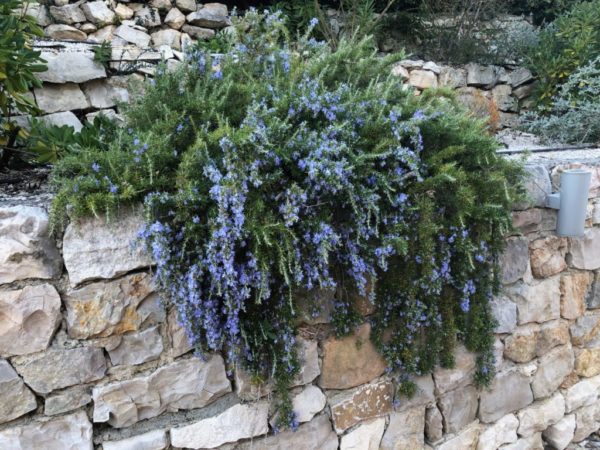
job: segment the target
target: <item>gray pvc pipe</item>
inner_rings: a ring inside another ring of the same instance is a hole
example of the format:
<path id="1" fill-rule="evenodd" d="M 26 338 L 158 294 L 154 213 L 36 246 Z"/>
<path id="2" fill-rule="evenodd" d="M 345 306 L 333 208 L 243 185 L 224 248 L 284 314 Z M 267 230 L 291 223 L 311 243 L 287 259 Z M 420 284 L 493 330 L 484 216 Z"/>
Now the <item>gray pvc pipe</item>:
<path id="1" fill-rule="evenodd" d="M 560 208 L 558 213 L 557 232 L 560 236 L 583 236 L 587 209 L 589 190 L 591 179 L 591 171 L 583 169 L 572 169 L 564 171 L 561 175 L 560 202 Z"/>

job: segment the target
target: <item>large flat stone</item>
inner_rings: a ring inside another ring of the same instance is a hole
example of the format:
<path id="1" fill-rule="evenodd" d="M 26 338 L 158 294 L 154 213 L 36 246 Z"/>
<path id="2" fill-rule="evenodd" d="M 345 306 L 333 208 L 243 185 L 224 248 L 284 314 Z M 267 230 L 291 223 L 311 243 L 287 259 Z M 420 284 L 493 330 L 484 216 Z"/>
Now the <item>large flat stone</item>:
<path id="1" fill-rule="evenodd" d="M 570 345 L 567 345 L 555 348 L 539 359 L 538 368 L 533 378 L 532 386 L 533 394 L 536 399 L 546 398 L 554 393 L 562 383 L 568 375 L 570 375 L 574 368 L 574 356 L 573 351 Z"/>
<path id="2" fill-rule="evenodd" d="M 119 103 L 125 103 L 129 101 L 129 94 L 126 88 L 122 85 L 126 83 L 123 77 L 111 77 L 110 79 L 102 80 L 97 80 L 91 81 L 83 85 L 83 90 L 87 99 L 92 107 L 99 109 L 111 108 L 115 106 Z"/>
<path id="3" fill-rule="evenodd" d="M 526 238 L 520 237 L 511 237 L 506 240 L 506 247 L 501 257 L 500 266 L 502 269 L 502 282 L 505 284 L 511 284 L 523 278 L 527 271 L 530 261 L 528 242 Z"/>
<path id="4" fill-rule="evenodd" d="M 326 404 L 326 397 L 319 388 L 313 385 L 309 385 L 299 393 L 293 397 L 292 404 L 294 412 L 299 423 L 308 422 L 317 414 L 322 411 Z"/>
<path id="5" fill-rule="evenodd" d="M 477 450 L 497 450 L 502 445 L 515 443 L 518 439 L 517 434 L 517 430 L 519 426 L 519 420 L 512 414 L 508 414 L 493 424 L 482 430 L 479 439 Z"/>
<path id="6" fill-rule="evenodd" d="M 548 442 L 555 450 L 564 450 L 571 442 L 574 436 L 576 425 L 576 418 L 574 414 L 569 414 L 555 424 L 549 427 L 543 432 L 543 436 L 546 442 Z"/>
<path id="7" fill-rule="evenodd" d="M 56 415 L 75 410 L 90 403 L 92 401 L 91 396 L 91 388 L 84 386 L 73 386 L 75 387 L 60 391 L 56 394 L 46 397 L 44 404 L 44 414 L 48 416 Z"/>
<path id="8" fill-rule="evenodd" d="M 488 423 L 494 422 L 506 415 L 525 407 L 533 402 L 533 394 L 530 385 L 529 377 L 517 371 L 513 370 L 497 374 L 489 388 L 482 391 L 480 395 L 480 400 L 479 417 L 483 422 Z"/>
<path id="9" fill-rule="evenodd" d="M 40 80 L 51 83 L 80 83 L 95 79 L 106 77 L 106 72 L 104 66 L 95 60 L 92 52 L 60 52 L 42 51 L 41 56 L 47 63 L 48 68 L 46 72 L 42 72 L 38 76 Z"/>
<path id="10" fill-rule="evenodd" d="M 0 284 L 9 283 L 15 281 L 33 278 L 46 279 L 57 277 L 61 273 L 62 260 L 54 242 L 49 236 L 48 223 L 48 213 L 40 207 L 14 206 L 14 207 L 0 207 Z"/>
<path id="11" fill-rule="evenodd" d="M 596 376 L 588 379 L 584 379 L 575 384 L 564 391 L 565 401 L 565 409 L 567 413 L 569 413 L 582 407 L 592 405 L 597 401 L 600 387 L 600 376 Z"/>
<path id="12" fill-rule="evenodd" d="M 178 361 L 158 369 L 150 375 L 113 383 L 93 388 L 94 409 L 93 418 L 94 422 L 107 422 L 114 427 L 119 428 L 129 426 L 141 420 L 157 416 L 166 411 L 176 411 L 182 409 L 193 409 L 205 406 L 221 396 L 231 391 L 231 385 L 225 374 L 225 368 L 223 360 L 220 356 L 214 355 L 205 362 L 197 358 Z"/>
<path id="13" fill-rule="evenodd" d="M 167 318 L 167 331 L 169 342 L 171 348 L 170 352 L 172 357 L 178 357 L 192 350 L 193 346 L 191 345 L 184 327 L 179 324 L 177 309 L 174 307 L 170 309 Z"/>
<path id="14" fill-rule="evenodd" d="M 164 348 L 162 338 L 157 325 L 140 332 L 135 332 L 124 335 L 114 340 L 111 345 L 106 347 L 110 357 L 111 362 L 113 366 L 120 365 L 134 365 L 139 364 L 159 358 Z"/>
<path id="15" fill-rule="evenodd" d="M 25 425 L 5 429 L 0 432 L 0 448 L 14 450 L 31 450 L 35 449 L 52 450 L 93 450 L 92 433 L 92 426 L 83 410 L 73 414 L 59 417 L 44 421 L 38 421 Z"/>
<path id="16" fill-rule="evenodd" d="M 148 34 L 142 31 L 126 25 L 121 25 L 114 31 L 114 35 L 120 38 L 141 48 L 148 48 L 151 38 Z"/>
<path id="17" fill-rule="evenodd" d="M 50 15 L 59 23 L 72 24 L 82 22 L 86 20 L 85 16 L 79 6 L 75 4 L 67 4 L 63 6 L 50 6 Z"/>
<path id="18" fill-rule="evenodd" d="M 83 125 L 76 115 L 70 111 L 64 111 L 45 115 L 38 118 L 40 121 L 48 126 L 52 126 L 61 127 L 65 126 L 73 128 L 75 132 L 79 132 L 83 129 Z"/>
<path id="19" fill-rule="evenodd" d="M 473 421 L 477 417 L 478 404 L 478 391 L 474 386 L 470 385 L 448 392 L 439 398 L 438 402 L 444 421 L 444 430 L 449 433 L 454 433 L 459 431 Z"/>
<path id="20" fill-rule="evenodd" d="M 481 429 L 479 423 L 475 423 L 470 426 L 459 433 L 455 436 L 450 438 L 442 444 L 435 448 L 437 450 L 475 450 L 478 443 L 478 440 Z"/>
<path id="21" fill-rule="evenodd" d="M 157 293 L 151 275 L 144 273 L 139 274 L 129 275 L 114 281 L 91 283 L 79 288 L 68 290 L 64 298 L 68 331 L 69 337 L 77 339 L 84 339 L 92 337 L 103 337 L 138 330 L 142 325 L 165 321 L 165 312 Z"/>
<path id="22" fill-rule="evenodd" d="M 45 36 L 51 39 L 64 40 L 83 41 L 87 39 L 87 35 L 82 31 L 72 26 L 64 24 L 52 24 L 44 29 L 44 36 Z"/>
<path id="23" fill-rule="evenodd" d="M 111 279 L 137 269 L 148 267 L 152 264 L 150 257 L 141 247 L 133 248 L 137 239 L 137 235 L 144 223 L 141 215 L 130 213 L 125 213 L 109 222 L 104 218 L 92 218 L 70 223 L 67 228 L 63 240 L 63 255 L 71 286 L 75 286 L 86 281 L 98 279 Z"/>
<path id="24" fill-rule="evenodd" d="M 378 377 L 385 371 L 386 363 L 370 340 L 371 325 L 367 323 L 359 327 L 354 335 L 341 338 L 330 338 L 323 343 L 323 360 L 321 376 L 319 380 L 319 385 L 324 388 L 331 389 L 346 389 L 366 383 Z"/>
<path id="25" fill-rule="evenodd" d="M 169 447 L 168 439 L 164 430 L 155 430 L 149 432 L 137 435 L 129 438 L 116 441 L 107 441 L 102 443 L 102 450 L 163 450 Z"/>
<path id="26" fill-rule="evenodd" d="M 421 406 L 400 412 L 393 412 L 390 416 L 389 424 L 381 441 L 380 450 L 410 450 L 423 448 L 424 444 L 425 414 L 425 408 Z"/>
<path id="27" fill-rule="evenodd" d="M 579 273 L 571 273 L 563 275 L 561 279 L 561 316 L 566 319 L 576 319 L 584 314 L 586 307 L 586 299 L 591 281 L 591 274 L 584 272 Z"/>
<path id="28" fill-rule="evenodd" d="M 113 23 L 116 19 L 116 14 L 107 6 L 105 2 L 100 0 L 98 1 L 86 2 L 82 4 L 81 8 L 87 19 L 89 21 L 100 26 L 107 25 Z"/>
<path id="29" fill-rule="evenodd" d="M 2 399 L 0 403 L 0 423 L 8 422 L 17 418 L 37 408 L 37 403 L 34 394 L 27 388 L 22 380 L 11 366 L 6 360 L 0 359 L 0 398 Z"/>
<path id="30" fill-rule="evenodd" d="M 566 269 L 567 265 L 565 259 L 567 248 L 567 239 L 556 236 L 550 236 L 543 238 L 537 239 L 530 243 L 531 267 L 533 275 L 538 278 L 546 278 L 559 273 Z"/>
<path id="31" fill-rule="evenodd" d="M 256 403 L 235 405 L 217 416 L 201 420 L 190 425 L 171 429 L 171 444 L 175 447 L 198 449 L 215 448 L 230 442 L 235 442 L 241 439 L 251 438 L 266 434 L 268 430 L 267 418 L 269 406 L 267 402 L 258 402 Z"/>
<path id="32" fill-rule="evenodd" d="M 102 349 L 91 347 L 81 347 L 67 350 L 51 350 L 39 355 L 27 362 L 14 365 L 17 371 L 34 391 L 41 394 L 48 394 L 54 390 L 98 380 L 103 377 L 106 371 L 106 363 Z"/>
<path id="33" fill-rule="evenodd" d="M 550 398 L 541 402 L 536 402 L 518 413 L 519 424 L 518 433 L 521 436 L 527 437 L 539 432 L 543 431 L 550 426 L 555 424 L 562 419 L 565 413 L 565 402 L 564 397 L 559 393 L 557 393 Z"/>
<path id="34" fill-rule="evenodd" d="M 534 322 L 540 323 L 560 318 L 560 301 L 561 297 L 560 288 L 560 277 L 548 278 L 531 285 L 520 283 L 511 287 L 506 290 L 506 294 L 517 304 L 518 324 L 524 324 Z"/>
<path id="35" fill-rule="evenodd" d="M 187 16 L 187 20 L 190 24 L 208 28 L 223 28 L 229 25 L 230 23 L 228 16 L 227 6 L 219 3 L 206 3 Z"/>
<path id="36" fill-rule="evenodd" d="M 27 286 L 21 289 L 0 292 L 0 356 L 23 355 L 47 349 L 53 335 L 61 321 L 61 302 L 59 294 L 51 284 L 43 284 L 34 286 Z"/>
<path id="37" fill-rule="evenodd" d="M 453 368 L 448 368 L 436 367 L 433 374 L 434 382 L 435 380 L 436 396 L 463 386 L 470 384 L 476 367 L 475 355 L 467 350 L 464 346 L 458 346 L 454 353 L 455 365 Z"/>
<path id="38" fill-rule="evenodd" d="M 380 446 L 379 446 L 385 427 L 385 418 L 379 418 L 360 425 L 356 428 L 341 438 L 340 446 L 340 450 L 356 450 L 360 449 L 369 450 L 379 450 Z"/>
<path id="39" fill-rule="evenodd" d="M 583 237 L 573 238 L 568 239 L 570 243 L 569 248 L 568 261 L 571 266 L 578 269 L 589 270 L 595 270 L 600 269 L 600 228 L 596 227 L 590 229 L 586 229 Z"/>

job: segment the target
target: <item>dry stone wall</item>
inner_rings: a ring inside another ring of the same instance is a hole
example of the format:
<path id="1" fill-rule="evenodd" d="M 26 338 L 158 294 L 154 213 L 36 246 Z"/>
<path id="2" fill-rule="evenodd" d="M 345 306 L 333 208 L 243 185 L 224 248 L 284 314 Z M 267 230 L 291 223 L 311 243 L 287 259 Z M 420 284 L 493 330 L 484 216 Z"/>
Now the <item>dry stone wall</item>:
<path id="1" fill-rule="evenodd" d="M 217 353 L 203 360 L 195 357 L 173 309 L 160 299 L 150 271 L 151 262 L 147 255 L 131 246 L 141 222 L 138 210 L 124 211 L 117 220 L 91 219 L 71 223 L 60 240 L 49 237 L 47 209 L 41 204 L 0 207 L 0 449 L 103 450 L 220 449 L 251 449 L 514 450 L 561 449 L 585 439 L 600 428 L 600 163 L 594 167 L 585 237 L 565 238 L 555 235 L 556 211 L 544 208 L 544 195 L 556 187 L 559 173 L 573 164 L 529 164 L 529 201 L 517 207 L 513 214 L 516 233 L 508 238 L 502 262 L 504 289 L 491 305 L 498 322 L 496 333 L 496 377 L 489 389 L 478 390 L 473 384 L 475 357 L 460 346 L 456 352 L 456 366 L 416 378 L 417 394 L 411 399 L 400 396 L 393 380 L 385 373 L 385 363 L 369 341 L 372 306 L 365 300 L 365 322 L 350 337 L 334 338 L 326 314 L 302 320 L 298 342 L 302 366 L 291 393 L 300 429 L 273 433 L 274 415 L 270 385 L 255 385 L 247 373 L 227 365 Z M 317 293 L 325 311 L 331 306 L 332 295 Z"/>

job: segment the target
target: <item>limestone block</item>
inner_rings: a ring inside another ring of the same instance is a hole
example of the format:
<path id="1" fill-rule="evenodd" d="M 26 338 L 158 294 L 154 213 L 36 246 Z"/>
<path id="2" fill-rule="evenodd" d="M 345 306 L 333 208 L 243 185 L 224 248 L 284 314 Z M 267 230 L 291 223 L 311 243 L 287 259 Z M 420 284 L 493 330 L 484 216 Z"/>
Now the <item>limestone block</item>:
<path id="1" fill-rule="evenodd" d="M 102 443 L 102 450 L 163 450 L 169 448 L 169 444 L 165 430 L 154 430 L 149 432 L 137 435 L 129 438 L 116 441 L 107 441 Z"/>
<path id="2" fill-rule="evenodd" d="M 167 317 L 167 332 L 171 349 L 171 356 L 176 357 L 180 356 L 192 350 L 194 348 L 190 343 L 186 333 L 184 327 L 180 325 L 178 321 L 176 308 L 171 308 Z"/>
<path id="3" fill-rule="evenodd" d="M 531 264 L 532 273 L 537 278 L 546 278 L 557 274 L 566 269 L 567 265 L 565 259 L 567 248 L 567 239 L 556 236 L 548 236 L 548 237 L 537 239 L 530 244 Z"/>
<path id="4" fill-rule="evenodd" d="M 477 416 L 478 404 L 478 391 L 474 386 L 470 385 L 449 392 L 441 396 L 438 402 L 444 421 L 444 430 L 448 433 L 454 433 L 459 431 L 474 420 Z"/>
<path id="5" fill-rule="evenodd" d="M 593 282 L 590 287 L 586 301 L 588 309 L 595 309 L 600 308 L 600 272 L 596 272 Z"/>
<path id="6" fill-rule="evenodd" d="M 143 331 L 130 333 L 122 336 L 112 341 L 110 345 L 106 347 L 110 357 L 111 362 L 113 366 L 120 365 L 134 365 L 139 364 L 159 358 L 164 348 L 161 335 L 157 325 Z"/>
<path id="7" fill-rule="evenodd" d="M 523 183 L 528 199 L 524 202 L 517 205 L 515 209 L 524 210 L 533 207 L 539 207 L 544 208 L 546 203 L 546 198 L 548 194 L 552 192 L 552 188 L 549 171 L 544 165 L 538 164 L 527 164 L 525 168 L 527 175 L 523 181 Z"/>
<path id="8" fill-rule="evenodd" d="M 580 346 L 584 346 L 596 339 L 600 331 L 600 312 L 592 312 L 578 318 L 571 326 L 570 329 L 573 345 Z"/>
<path id="9" fill-rule="evenodd" d="M 45 84 L 43 87 L 34 89 L 37 104 L 41 110 L 47 113 L 84 109 L 89 107 L 88 101 L 77 84 L 70 83 L 64 84 Z"/>
<path id="10" fill-rule="evenodd" d="M 136 21 L 143 27 L 148 28 L 146 29 L 157 27 L 161 25 L 161 19 L 159 11 L 157 9 L 148 7 L 144 7 L 135 11 Z"/>
<path id="11" fill-rule="evenodd" d="M 542 211 L 539 207 L 526 210 L 522 211 L 513 211 L 512 215 L 513 221 L 513 227 L 517 229 L 524 234 L 532 233 L 538 231 L 542 228 Z"/>
<path id="12" fill-rule="evenodd" d="M 175 5 L 176 3 L 177 8 L 184 12 L 192 12 L 196 10 L 197 9 L 197 5 L 196 0 L 175 0 Z"/>
<path id="13" fill-rule="evenodd" d="M 533 394 L 536 399 L 546 398 L 554 393 L 566 378 L 574 370 L 574 356 L 573 351 L 570 345 L 567 345 L 555 348 L 539 359 L 538 368 L 533 378 L 532 386 Z"/>
<path id="14" fill-rule="evenodd" d="M 586 299 L 591 281 L 591 277 L 589 273 L 570 273 L 562 276 L 561 281 L 561 316 L 566 319 L 576 319 L 584 314 L 586 307 Z"/>
<path id="15" fill-rule="evenodd" d="M 598 398 L 600 386 L 600 376 L 596 376 L 594 377 L 582 380 L 565 390 L 564 394 L 565 396 L 565 409 L 568 414 L 582 407 L 594 404 Z"/>
<path id="16" fill-rule="evenodd" d="M 530 380 L 528 376 L 516 370 L 511 370 L 496 375 L 489 388 L 481 391 L 480 398 L 479 417 L 483 422 L 488 423 L 494 422 L 508 414 L 523 408 L 533 402 L 533 394 L 530 385 Z"/>
<path id="17" fill-rule="evenodd" d="M 538 324 L 526 324 L 518 328 L 504 340 L 504 357 L 518 363 L 522 363 L 530 361 L 536 356 L 536 349 L 540 330 Z"/>
<path id="18" fill-rule="evenodd" d="M 215 36 L 216 32 L 212 29 L 189 25 L 186 24 L 180 29 L 185 33 L 194 38 L 199 39 L 209 39 Z M 181 45 L 184 49 L 184 35 L 182 35 L 182 40 Z"/>
<path id="19" fill-rule="evenodd" d="M 103 25 L 112 24 L 116 19 L 116 14 L 110 9 L 104 1 L 98 0 L 99 1 L 85 2 L 80 6 L 87 20 L 95 24 Z"/>
<path id="20" fill-rule="evenodd" d="M 268 430 L 267 418 L 269 405 L 266 401 L 247 404 L 239 404 L 214 417 L 204 419 L 190 425 L 171 429 L 171 444 L 175 447 L 181 447 L 195 449 L 215 448 L 227 443 L 237 441 L 241 439 L 251 438 L 266 434 Z"/>
<path id="21" fill-rule="evenodd" d="M 83 125 L 77 117 L 73 113 L 69 111 L 61 112 L 54 113 L 39 117 L 38 119 L 45 124 L 60 127 L 65 126 L 69 126 L 73 128 L 75 132 L 80 132 L 83 127 Z"/>
<path id="22" fill-rule="evenodd" d="M 416 385 L 416 392 L 411 397 L 403 396 L 398 392 L 396 397 L 395 406 L 395 411 L 401 411 L 418 406 L 423 406 L 433 404 L 435 400 L 434 392 L 435 388 L 432 376 L 430 373 L 419 377 L 414 377 L 410 380 Z"/>
<path id="23" fill-rule="evenodd" d="M 49 236 L 48 225 L 48 213 L 40 207 L 15 206 L 13 207 L 0 207 L 0 284 L 9 283 L 15 281 L 33 278 L 44 279 L 54 278 L 60 275 L 62 260 L 54 242 Z"/>
<path id="24" fill-rule="evenodd" d="M 110 79 L 102 80 L 94 80 L 83 85 L 83 91 L 91 106 L 98 109 L 110 108 L 115 106 L 119 103 L 127 103 L 129 100 L 129 94 L 127 89 L 122 85 L 127 83 L 122 77 L 111 77 Z"/>
<path id="25" fill-rule="evenodd" d="M 122 3 L 118 3 L 114 10 L 114 11 L 117 16 L 121 21 L 123 20 L 127 20 L 132 18 L 134 14 L 133 10 Z"/>
<path id="26" fill-rule="evenodd" d="M 541 402 L 536 402 L 519 412 L 518 415 L 519 423 L 518 434 L 524 437 L 528 437 L 538 432 L 543 431 L 550 426 L 555 424 L 562 419 L 565 413 L 565 402 L 564 398 L 559 392 L 548 399 Z"/>
<path id="27" fill-rule="evenodd" d="M 362 424 L 341 438 L 340 450 L 379 450 L 379 445 L 381 441 L 385 427 L 385 418 L 379 418 Z"/>
<path id="28" fill-rule="evenodd" d="M 519 420 L 512 414 L 508 414 L 493 424 L 482 430 L 480 434 L 477 450 L 496 450 L 502 445 L 515 443 L 518 439 L 517 434 L 517 430 L 519 426 Z"/>
<path id="29" fill-rule="evenodd" d="M 555 320 L 553 321 L 547 322 L 541 325 L 536 346 L 536 354 L 538 357 L 544 355 L 552 349 L 560 345 L 569 344 L 570 338 L 568 322 L 561 320 Z"/>
<path id="30" fill-rule="evenodd" d="M 475 423 L 437 447 L 437 450 L 475 450 L 477 447 L 480 430 L 480 424 Z"/>
<path id="31" fill-rule="evenodd" d="M 502 282 L 505 284 L 511 284 L 523 278 L 529 267 L 530 260 L 529 253 L 528 242 L 526 238 L 520 237 L 514 237 L 506 239 L 506 247 L 501 257 L 500 263 L 500 267 L 502 267 Z"/>
<path id="32" fill-rule="evenodd" d="M 47 394 L 55 390 L 97 380 L 103 377 L 106 371 L 106 363 L 102 349 L 91 347 L 80 347 L 66 350 L 51 350 L 39 355 L 23 363 L 15 364 L 15 368 L 29 386 L 36 392 L 42 394 Z"/>
<path id="33" fill-rule="evenodd" d="M 0 359 L 0 397 L 2 400 L 0 403 L 0 423 L 9 422 L 37 408 L 37 403 L 34 394 L 27 388 L 22 380 L 11 366 L 6 360 Z M 0 441 L 2 440 L 0 431 Z"/>
<path id="34" fill-rule="evenodd" d="M 493 66 L 486 66 L 473 63 L 465 65 L 467 72 L 467 85 L 472 86 L 483 87 L 487 89 L 490 89 L 494 87 L 498 81 L 499 75 L 497 69 Z"/>
<path id="35" fill-rule="evenodd" d="M 59 294 L 51 284 L 43 284 L 34 286 L 27 286 L 21 289 L 0 292 L 0 356 L 4 357 L 18 355 L 23 355 L 44 350 L 47 348 L 61 320 L 61 302 Z"/>
<path id="36" fill-rule="evenodd" d="M 151 0 L 150 2 L 150 6 L 159 10 L 167 11 L 168 10 L 172 8 L 171 0 Z"/>
<path id="37" fill-rule="evenodd" d="M 504 333 L 510 333 L 517 327 L 517 306 L 510 298 L 504 295 L 500 295 L 493 298 L 490 302 L 490 308 L 491 306 L 493 316 L 497 322 L 495 332 L 499 334 Z"/>
<path id="38" fill-rule="evenodd" d="M 576 418 L 574 414 L 568 414 L 555 424 L 550 426 L 543 432 L 543 436 L 546 442 L 550 444 L 555 450 L 564 450 L 571 442 L 574 436 L 576 425 Z"/>
<path id="39" fill-rule="evenodd" d="M 418 89 L 435 88 L 438 86 L 438 82 L 437 77 L 433 72 L 426 70 L 414 70 L 409 74 L 408 84 Z"/>
<path id="40" fill-rule="evenodd" d="M 600 423 L 598 420 L 598 405 L 590 405 L 581 408 L 575 411 L 576 423 L 575 432 L 573 438 L 573 442 L 580 442 L 596 431 L 600 428 Z"/>
<path id="41" fill-rule="evenodd" d="M 358 328 L 354 335 L 341 338 L 329 338 L 323 344 L 323 362 L 321 376 L 319 380 L 319 385 L 324 388 L 331 389 L 346 389 L 366 383 L 381 375 L 386 367 L 386 363 L 370 340 L 371 324 L 365 323 Z"/>
<path id="42" fill-rule="evenodd" d="M 299 423 L 308 422 L 317 414 L 322 411 L 326 404 L 326 397 L 319 388 L 313 385 L 309 385 L 292 399 L 293 409 Z"/>
<path id="43" fill-rule="evenodd" d="M 231 24 L 228 18 L 228 13 L 227 6 L 219 3 L 206 3 L 201 7 L 187 16 L 187 22 L 197 26 L 216 29 L 223 28 Z"/>
<path id="44" fill-rule="evenodd" d="M 167 45 L 173 49 L 177 50 L 181 49 L 180 41 L 181 37 L 181 33 L 179 31 L 172 29 L 163 29 L 165 30 L 160 30 L 151 34 L 151 39 L 154 47 L 158 47 L 162 45 Z"/>
<path id="45" fill-rule="evenodd" d="M 427 407 L 425 417 L 425 436 L 428 442 L 433 443 L 438 442 L 443 436 L 443 417 L 436 405 Z"/>
<path id="46" fill-rule="evenodd" d="M 51 39 L 62 40 L 66 40 L 83 41 L 87 39 L 86 33 L 72 26 L 64 24 L 51 24 L 44 29 L 44 35 Z"/>
<path id="47" fill-rule="evenodd" d="M 82 339 L 93 337 L 105 337 L 115 334 L 122 334 L 129 331 L 137 331 L 142 325 L 161 322 L 165 320 L 164 307 L 155 291 L 155 287 L 151 275 L 144 273 L 133 274 L 114 281 L 91 283 L 77 289 L 69 289 L 64 297 L 64 301 L 66 308 L 68 333 L 71 338 Z"/>
<path id="48" fill-rule="evenodd" d="M 592 228 L 590 229 L 586 229 L 583 237 L 573 238 L 569 238 L 569 252 L 568 259 L 570 266 L 578 269 L 589 270 L 595 270 L 600 269 L 600 228 Z"/>
<path id="49" fill-rule="evenodd" d="M 409 79 L 409 73 L 407 69 L 401 65 L 397 64 L 392 67 L 392 75 L 393 75 L 400 78 L 404 81 Z"/>
<path id="50" fill-rule="evenodd" d="M 517 87 L 529 82 L 533 80 L 533 76 L 530 70 L 524 67 L 520 67 L 509 73 L 509 80 L 512 87 Z"/>
<path id="51" fill-rule="evenodd" d="M 393 412 L 390 416 L 389 424 L 381 441 L 380 450 L 410 450 L 423 448 L 424 444 L 425 414 L 425 407 L 419 406 L 400 412 Z"/>
<path id="52" fill-rule="evenodd" d="M 165 24 L 174 29 L 179 30 L 185 23 L 186 18 L 184 14 L 180 10 L 176 8 L 172 8 L 168 13 L 165 19 Z"/>
<path id="53" fill-rule="evenodd" d="M 95 60 L 92 52 L 62 52 L 42 51 L 41 56 L 47 63 L 47 71 L 38 74 L 40 80 L 51 83 L 82 83 L 93 79 L 106 78 L 106 72 L 104 66 Z"/>
<path id="54" fill-rule="evenodd" d="M 91 394 L 91 388 L 79 386 L 73 386 L 75 387 L 63 390 L 56 394 L 51 395 L 46 398 L 44 404 L 44 414 L 48 416 L 56 415 L 75 410 L 90 403 L 92 401 Z"/>
<path id="55" fill-rule="evenodd" d="M 462 346 L 458 346 L 455 351 L 454 357 L 456 365 L 452 368 L 435 367 L 433 375 L 435 383 L 435 394 L 439 395 L 463 386 L 470 384 L 476 367 L 475 355 Z"/>
<path id="56" fill-rule="evenodd" d="M 126 25 L 121 25 L 114 30 L 114 35 L 120 38 L 141 48 L 147 48 L 149 44 L 151 39 L 150 35 L 142 31 Z"/>
<path id="57" fill-rule="evenodd" d="M 531 285 L 521 283 L 506 289 L 506 293 L 510 298 L 514 300 L 517 306 L 518 324 L 524 324 L 534 322 L 540 323 L 560 318 L 560 277 L 548 278 Z"/>
<path id="58" fill-rule="evenodd" d="M 508 85 L 496 85 L 492 90 L 492 97 L 500 111 L 509 112 L 518 112 L 518 104 L 517 99 L 512 96 L 512 88 Z"/>
<path id="59" fill-rule="evenodd" d="M 330 399 L 331 413 L 336 431 L 340 433 L 358 423 L 362 421 L 387 415 L 392 410 L 393 392 L 393 386 L 391 382 L 387 381 L 381 381 L 374 383 L 365 385 L 350 391 L 344 392 Z"/>
<path id="60" fill-rule="evenodd" d="M 75 286 L 83 282 L 96 279 L 109 279 L 123 275 L 130 271 L 150 266 L 152 262 L 149 255 L 139 246 L 133 249 L 138 233 L 144 224 L 141 215 L 126 213 L 108 223 L 105 218 L 88 218 L 75 222 L 71 222 L 67 227 L 63 240 L 63 255 L 71 286 Z"/>
<path id="61" fill-rule="evenodd" d="M 97 31 L 88 35 L 88 40 L 92 42 L 101 43 L 105 41 L 113 42 L 114 34 L 117 28 L 115 25 L 109 25 L 101 28 Z M 116 38 L 119 39 L 121 38 Z"/>
<path id="62" fill-rule="evenodd" d="M 439 76 L 439 82 L 440 86 L 454 88 L 466 87 L 467 83 L 467 73 L 465 69 L 449 67 L 443 67 Z"/>
<path id="63" fill-rule="evenodd" d="M 576 353 L 575 370 L 578 375 L 585 377 L 592 377 L 600 374 L 600 348 L 594 348 L 588 349 L 578 350 Z"/>
<path id="64" fill-rule="evenodd" d="M 118 428 L 129 426 L 141 420 L 157 416 L 166 411 L 176 411 L 180 409 L 191 409 L 203 407 L 232 390 L 226 375 L 223 359 L 217 354 L 204 361 L 197 358 L 180 360 L 158 369 L 149 375 L 112 383 L 104 386 L 98 386 L 93 389 L 94 409 L 93 418 L 94 422 L 107 422 L 112 426 Z"/>
<path id="65" fill-rule="evenodd" d="M 51 15 L 56 22 L 66 24 L 72 24 L 81 22 L 85 22 L 86 18 L 83 12 L 80 7 L 76 4 L 67 4 L 63 6 L 50 6 L 49 10 Z"/>
<path id="66" fill-rule="evenodd" d="M 537 433 L 529 437 L 519 439 L 514 443 L 501 446 L 499 450 L 544 450 L 544 444 L 542 440 L 541 433 Z"/>
<path id="67" fill-rule="evenodd" d="M 36 421 L 28 424 L 5 429 L 0 431 L 0 448 L 14 450 L 30 450 L 34 449 L 55 450 L 93 450 L 92 433 L 92 426 L 83 410 L 73 414 L 42 421 Z"/>

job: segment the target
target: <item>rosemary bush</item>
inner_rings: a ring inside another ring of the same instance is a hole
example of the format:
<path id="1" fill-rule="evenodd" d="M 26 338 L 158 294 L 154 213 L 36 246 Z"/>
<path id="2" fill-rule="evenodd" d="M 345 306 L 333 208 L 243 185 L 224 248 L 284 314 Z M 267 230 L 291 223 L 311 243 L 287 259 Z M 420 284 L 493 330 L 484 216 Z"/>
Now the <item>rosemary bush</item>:
<path id="1" fill-rule="evenodd" d="M 495 155 L 496 142 L 484 132 L 484 125 L 469 118 L 446 91 L 425 92 L 418 98 L 390 73 L 391 65 L 403 55 L 377 57 L 373 39 L 341 40 L 335 49 L 310 37 L 315 19 L 306 34 L 292 43 L 280 15 L 252 11 L 235 21 L 239 30 L 226 53 L 212 56 L 199 48 L 190 51 L 187 61 L 177 72 L 160 71 L 126 112 L 127 127 L 117 133 L 104 151 L 93 147 L 76 149 L 60 161 L 53 172 L 58 191 L 52 210 L 54 226 L 63 225 L 66 215 L 114 214 L 121 205 L 143 201 L 148 224 L 139 234 L 156 262 L 156 276 L 166 298 L 177 306 L 180 320 L 199 353 L 223 351 L 231 366 L 241 366 L 258 376 L 273 378 L 279 395 L 282 423 L 296 426 L 287 390 L 299 367 L 294 343 L 299 294 L 328 288 L 336 291 L 334 323 L 340 334 L 351 331 L 357 320 L 356 297 L 367 295 L 376 307 L 373 338 L 407 393 L 410 375 L 430 371 L 435 364 L 452 365 L 452 350 L 458 338 L 479 355 L 478 382 L 488 382 L 493 372 L 492 344 L 494 323 L 488 302 L 497 286 L 497 260 L 503 244 L 502 235 L 511 225 L 510 206 L 515 198 L 521 168 Z M 376 287 L 367 294 L 368 282 Z"/>

